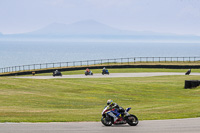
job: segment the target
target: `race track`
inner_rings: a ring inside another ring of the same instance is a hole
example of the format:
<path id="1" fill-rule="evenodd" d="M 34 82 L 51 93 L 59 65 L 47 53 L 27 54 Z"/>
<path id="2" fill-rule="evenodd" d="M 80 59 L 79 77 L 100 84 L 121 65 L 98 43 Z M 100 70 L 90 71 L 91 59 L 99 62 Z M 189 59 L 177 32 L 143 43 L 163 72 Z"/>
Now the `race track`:
<path id="1" fill-rule="evenodd" d="M 110 127 L 106 127 L 104 126 L 99 122 L 73 122 L 53 123 L 0 123 L 0 133 L 199 133 L 200 131 L 200 118 L 190 118 L 186 119 L 182 119 L 164 120 L 158 120 L 140 121 L 138 125 L 137 126 L 121 125 L 115 125 Z"/>
<path id="2" fill-rule="evenodd" d="M 54 76 L 22 76 L 16 78 L 24 78 L 39 79 L 48 79 L 63 78 L 108 78 L 123 77 L 143 77 L 158 76 L 173 75 L 185 75 L 184 73 L 170 72 L 150 72 L 146 73 L 112 73 L 109 75 L 96 74 L 87 76 L 83 75 L 85 74 L 71 75 L 63 75 L 62 77 L 60 76 L 52 77 Z M 192 75 L 200 75 L 200 73 L 191 73 L 193 74 L 189 74 Z"/>

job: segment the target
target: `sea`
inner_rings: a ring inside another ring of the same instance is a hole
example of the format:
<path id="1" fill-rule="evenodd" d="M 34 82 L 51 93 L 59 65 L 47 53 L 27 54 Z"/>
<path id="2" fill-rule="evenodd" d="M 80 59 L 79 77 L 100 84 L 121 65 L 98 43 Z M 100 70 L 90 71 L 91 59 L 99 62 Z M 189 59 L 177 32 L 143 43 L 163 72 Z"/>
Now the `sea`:
<path id="1" fill-rule="evenodd" d="M 200 57 L 200 43 L 172 43 L 158 42 L 154 43 L 146 42 L 142 43 L 142 42 L 87 42 L 72 42 L 40 41 L 21 41 L 23 42 L 17 41 L 0 41 L 0 68 L 7 67 L 32 64 L 49 63 L 61 62 L 80 61 L 90 60 L 105 59 L 123 58 L 136 57 Z"/>

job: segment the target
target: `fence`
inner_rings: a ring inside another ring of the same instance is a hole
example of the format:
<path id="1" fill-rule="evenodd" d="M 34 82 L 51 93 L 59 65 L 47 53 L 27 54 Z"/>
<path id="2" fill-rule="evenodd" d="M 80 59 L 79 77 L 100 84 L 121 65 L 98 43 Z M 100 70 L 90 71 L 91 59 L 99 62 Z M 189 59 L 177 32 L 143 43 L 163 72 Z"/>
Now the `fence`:
<path id="1" fill-rule="evenodd" d="M 200 61 L 200 57 L 134 57 L 130 58 L 122 58 L 108 59 L 90 60 L 82 61 L 64 62 L 51 63 L 35 64 L 26 65 L 16 66 L 1 68 L 0 69 L 0 73 L 14 72 L 32 70 L 42 69 L 59 68 L 69 67 L 82 66 L 100 65 L 106 65 L 123 64 L 129 64 L 140 63 L 165 62 L 196 62 Z"/>

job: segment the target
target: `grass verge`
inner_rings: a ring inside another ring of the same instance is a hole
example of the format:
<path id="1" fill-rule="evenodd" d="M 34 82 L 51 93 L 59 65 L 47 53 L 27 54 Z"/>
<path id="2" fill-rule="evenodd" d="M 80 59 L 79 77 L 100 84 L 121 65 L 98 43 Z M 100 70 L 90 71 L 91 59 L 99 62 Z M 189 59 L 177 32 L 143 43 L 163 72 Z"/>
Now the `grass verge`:
<path id="1" fill-rule="evenodd" d="M 2 77 L 0 79 L 0 122 L 55 122 L 78 121 L 100 121 L 101 116 L 101 112 L 106 103 L 107 99 L 112 99 L 121 106 L 125 107 L 132 107 L 131 113 L 135 114 L 141 120 L 170 119 L 183 118 L 200 117 L 200 87 L 193 89 L 184 89 L 184 80 L 195 79 L 199 79 L 199 76 L 184 76 L 161 76 L 155 77 L 123 78 L 118 78 L 72 79 L 21 79 Z M 150 71 L 153 72 L 155 69 Z M 126 71 L 126 69 L 121 71 Z"/>

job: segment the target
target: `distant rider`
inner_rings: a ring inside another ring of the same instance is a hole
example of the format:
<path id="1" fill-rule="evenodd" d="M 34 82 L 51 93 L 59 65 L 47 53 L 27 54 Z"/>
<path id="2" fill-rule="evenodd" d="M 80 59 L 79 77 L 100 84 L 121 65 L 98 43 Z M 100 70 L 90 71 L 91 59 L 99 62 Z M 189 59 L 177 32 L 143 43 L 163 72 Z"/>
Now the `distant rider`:
<path id="1" fill-rule="evenodd" d="M 87 67 L 86 72 L 88 72 L 89 74 L 90 71 Z"/>
<path id="2" fill-rule="evenodd" d="M 104 67 L 102 71 L 105 72 L 106 72 L 106 68 Z"/>
<path id="3" fill-rule="evenodd" d="M 110 99 L 107 101 L 108 109 L 110 109 L 112 110 L 107 113 L 107 114 L 114 118 L 114 124 L 115 124 L 119 117 L 120 119 L 121 115 L 118 111 L 119 109 L 119 108 L 118 104 L 113 102 L 114 101 Z"/>

